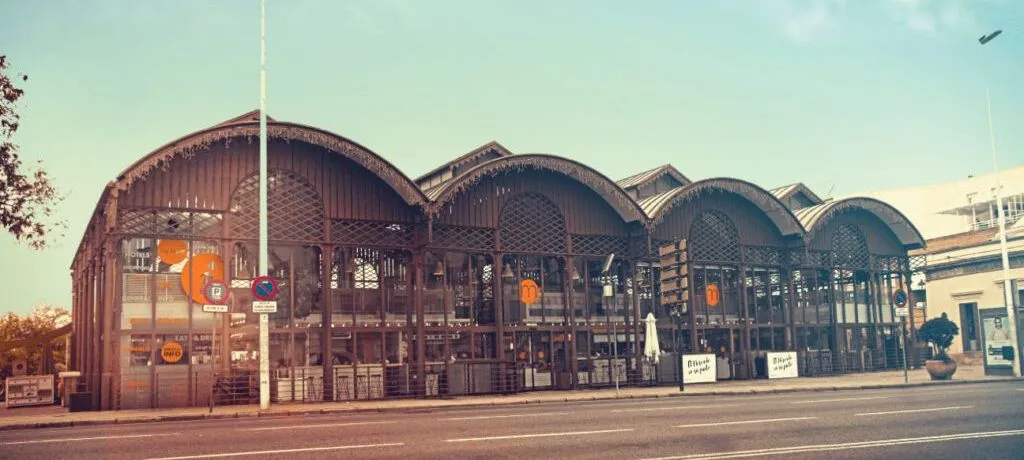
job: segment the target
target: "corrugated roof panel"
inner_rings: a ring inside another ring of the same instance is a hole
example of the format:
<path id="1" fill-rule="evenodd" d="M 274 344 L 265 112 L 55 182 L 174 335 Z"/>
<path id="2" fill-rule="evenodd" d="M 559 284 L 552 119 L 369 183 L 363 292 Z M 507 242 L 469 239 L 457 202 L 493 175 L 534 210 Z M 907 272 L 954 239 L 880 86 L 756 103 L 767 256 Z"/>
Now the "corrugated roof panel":
<path id="1" fill-rule="evenodd" d="M 616 181 L 616 184 L 625 189 L 641 184 L 645 182 L 663 171 L 666 165 L 663 165 L 656 168 L 638 173 L 621 180 Z"/>

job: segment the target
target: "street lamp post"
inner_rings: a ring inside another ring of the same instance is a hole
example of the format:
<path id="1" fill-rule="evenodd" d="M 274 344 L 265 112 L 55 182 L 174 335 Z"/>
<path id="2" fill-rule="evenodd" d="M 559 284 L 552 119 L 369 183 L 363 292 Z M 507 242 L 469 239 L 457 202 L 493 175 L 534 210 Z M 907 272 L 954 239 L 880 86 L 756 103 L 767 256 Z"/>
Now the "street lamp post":
<path id="1" fill-rule="evenodd" d="M 260 102 L 259 127 L 259 275 L 264 276 L 268 274 L 268 244 L 267 203 L 268 199 L 267 180 L 267 147 L 266 82 L 265 21 L 265 0 L 261 0 L 260 5 Z M 269 343 L 269 317 L 267 313 L 259 313 L 259 401 L 260 411 L 269 409 L 270 398 Z"/>
<path id="2" fill-rule="evenodd" d="M 1017 322 L 1011 286 L 1008 251 L 1007 247 L 1005 217 L 1002 205 L 1002 185 L 999 179 L 999 172 L 997 158 L 997 148 L 992 117 L 990 90 L 986 78 L 986 93 L 987 113 L 990 135 L 991 150 L 994 172 L 997 184 L 992 190 L 996 204 L 998 219 L 1002 268 L 1002 275 L 1004 290 L 1004 298 L 1010 337 L 1015 353 L 1012 362 L 1013 375 L 1021 378 L 1020 351 Z M 991 41 L 1001 34 L 1001 29 L 979 38 L 979 43 L 983 46 Z"/>

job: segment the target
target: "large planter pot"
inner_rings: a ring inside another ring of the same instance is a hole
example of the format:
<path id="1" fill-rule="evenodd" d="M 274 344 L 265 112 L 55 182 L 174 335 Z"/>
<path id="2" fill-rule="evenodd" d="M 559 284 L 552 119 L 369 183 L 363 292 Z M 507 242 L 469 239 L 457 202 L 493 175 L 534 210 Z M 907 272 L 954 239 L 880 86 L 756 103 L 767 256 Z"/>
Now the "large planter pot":
<path id="1" fill-rule="evenodd" d="M 947 361 L 937 360 L 927 360 L 925 367 L 933 380 L 949 380 L 954 374 L 957 368 L 957 362 L 952 360 Z"/>

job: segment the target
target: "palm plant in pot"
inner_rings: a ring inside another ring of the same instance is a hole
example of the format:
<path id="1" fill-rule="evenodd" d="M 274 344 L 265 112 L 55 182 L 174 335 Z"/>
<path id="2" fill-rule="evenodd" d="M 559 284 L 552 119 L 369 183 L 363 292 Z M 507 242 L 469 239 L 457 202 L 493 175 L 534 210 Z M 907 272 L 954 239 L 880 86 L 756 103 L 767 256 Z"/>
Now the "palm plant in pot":
<path id="1" fill-rule="evenodd" d="M 933 348 L 933 359 L 926 361 L 926 368 L 933 380 L 949 380 L 957 369 L 957 363 L 947 355 L 947 350 L 951 345 L 954 337 L 959 334 L 959 327 L 943 313 L 940 318 L 934 318 L 925 322 L 918 331 L 918 338 L 930 344 Z"/>

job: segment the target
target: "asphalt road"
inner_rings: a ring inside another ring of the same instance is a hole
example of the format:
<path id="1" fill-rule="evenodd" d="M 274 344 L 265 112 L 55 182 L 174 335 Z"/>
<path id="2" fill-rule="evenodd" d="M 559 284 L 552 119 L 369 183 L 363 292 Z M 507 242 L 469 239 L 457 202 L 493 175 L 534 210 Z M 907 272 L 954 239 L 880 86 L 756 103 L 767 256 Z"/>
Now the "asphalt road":
<path id="1" fill-rule="evenodd" d="M 25 459 L 107 459 L 296 458 L 490 458 L 711 459 L 739 458 L 856 459 L 876 458 L 983 459 L 1024 459 L 1024 382 L 1005 382 L 902 389 L 809 392 L 769 395 L 690 397 L 643 400 L 548 404 L 415 412 L 149 423 L 0 432 L 0 458 Z"/>

